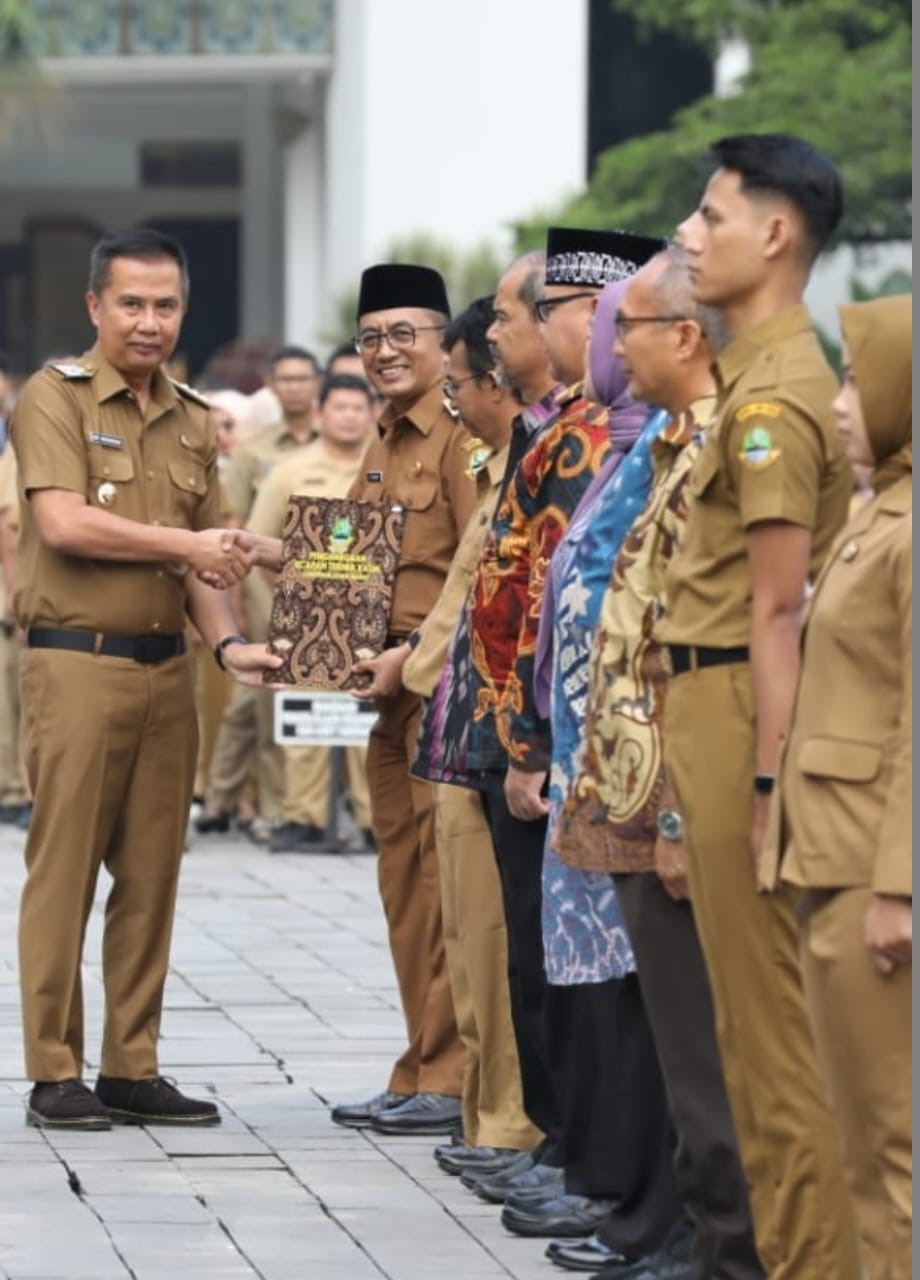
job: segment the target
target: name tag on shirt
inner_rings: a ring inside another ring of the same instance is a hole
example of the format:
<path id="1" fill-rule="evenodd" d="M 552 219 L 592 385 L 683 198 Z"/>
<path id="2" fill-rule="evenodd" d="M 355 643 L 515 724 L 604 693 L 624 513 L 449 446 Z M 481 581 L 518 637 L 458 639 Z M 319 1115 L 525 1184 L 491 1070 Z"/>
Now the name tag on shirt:
<path id="1" fill-rule="evenodd" d="M 99 432 L 91 432 L 88 437 L 90 444 L 97 444 L 110 449 L 120 449 L 124 448 L 124 442 L 123 438 L 108 434 Z"/>

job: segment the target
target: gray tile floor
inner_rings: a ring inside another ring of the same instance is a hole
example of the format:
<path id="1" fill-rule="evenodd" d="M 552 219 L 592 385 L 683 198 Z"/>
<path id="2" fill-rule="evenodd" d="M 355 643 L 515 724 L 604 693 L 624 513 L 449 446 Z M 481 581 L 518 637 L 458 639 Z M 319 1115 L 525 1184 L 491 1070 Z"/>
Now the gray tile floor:
<path id="1" fill-rule="evenodd" d="M 544 1242 L 511 1237 L 500 1225 L 497 1213 L 438 1170 L 430 1156 L 434 1139 L 391 1139 L 338 1129 L 327 1119 L 330 1101 L 363 1097 L 384 1087 L 390 1064 L 402 1046 L 402 1024 L 376 887 L 374 858 L 364 855 L 271 856 L 238 837 L 197 837 L 186 854 L 162 1030 L 161 1067 L 185 1088 L 218 1098 L 224 1123 L 214 1130 L 122 1129 L 100 1134 L 45 1134 L 25 1126 L 16 959 L 16 922 L 24 837 L 0 826 L 0 1277 L 4 1280 L 428 1280 L 546 1280 L 562 1274 L 543 1259 Z M 96 1071 L 102 998 L 99 962 L 102 882 L 85 950 L 88 1078 Z"/>

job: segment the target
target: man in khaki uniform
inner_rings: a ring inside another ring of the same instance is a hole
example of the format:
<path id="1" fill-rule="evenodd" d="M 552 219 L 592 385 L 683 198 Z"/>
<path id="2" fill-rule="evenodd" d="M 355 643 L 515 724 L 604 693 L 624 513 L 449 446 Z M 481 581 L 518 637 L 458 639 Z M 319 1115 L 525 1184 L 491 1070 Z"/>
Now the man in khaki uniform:
<path id="1" fill-rule="evenodd" d="M 448 1143 L 435 1149 L 435 1159 L 449 1173 L 496 1172 L 520 1151 L 532 1149 L 543 1137 L 524 1113 L 520 1070 L 510 1010 L 507 937 L 495 852 L 478 791 L 439 782 L 436 788 L 436 827 L 445 949 L 458 1028 L 467 1051 L 463 1085 L 463 1145 Z M 495 319 L 491 298 L 481 299 L 448 325 L 443 344 L 448 356 L 448 376 L 443 386 L 471 437 L 470 468 L 476 480 L 478 501 L 453 560 L 440 597 L 425 622 L 419 642 L 402 669 L 404 686 L 430 700 L 420 730 L 416 775 L 437 781 L 451 768 L 450 757 L 460 736 L 457 719 L 466 720 L 470 711 L 456 695 L 452 657 L 455 643 L 463 644 L 466 635 L 454 636 L 502 487 L 514 419 L 520 411 L 520 402 L 496 370 L 495 357 L 485 334 Z"/>
<path id="2" fill-rule="evenodd" d="M 27 1076 L 34 1081 L 27 1117 L 36 1126 L 108 1129 L 112 1122 L 212 1124 L 220 1120 L 215 1104 L 187 1098 L 158 1074 L 157 1043 L 179 867 L 191 794 L 197 743 L 192 666 L 183 631 L 188 615 L 221 664 L 242 679 L 256 680 L 277 662 L 232 634 L 232 616 L 213 586 L 237 582 L 249 566 L 233 532 L 212 528 L 218 509 L 215 442 L 205 401 L 161 372 L 176 345 L 189 291 L 184 254 L 177 243 L 148 229 L 102 239 L 92 253 L 87 306 L 99 340 L 78 362 L 48 366 L 29 380 L 16 407 L 12 436 L 20 475 L 22 524 L 15 607 L 28 644 L 22 662 L 24 752 L 36 809 L 26 847 L 27 874 L 20 914 L 20 963 Z M 104 1030 L 96 1092 L 83 1085 L 82 944 L 99 868 L 104 863 L 112 876 L 103 936 Z"/>
<path id="3" fill-rule="evenodd" d="M 392 599 L 389 649 L 363 666 L 373 678 L 364 696 L 376 699 L 378 718 L 372 732 L 367 756 L 373 831 L 379 850 L 379 882 L 410 1043 L 394 1067 L 386 1092 L 362 1104 L 333 1108 L 333 1120 L 349 1126 L 373 1125 L 389 1133 L 444 1133 L 459 1127 L 464 1050 L 456 1028 L 443 942 L 432 785 L 409 777 L 421 713 L 420 699 L 401 685 L 401 668 L 410 651 L 408 636 L 420 625 L 436 601 L 462 533 L 475 506 L 476 490 L 469 472 L 468 438 L 445 407 L 443 398 L 444 356 L 439 343 L 450 313 L 446 292 L 438 272 L 415 265 L 388 264 L 371 267 L 363 273 L 357 314 L 359 346 L 370 382 L 389 401 L 350 497 L 402 505 L 407 515 Z"/>
<path id="4" fill-rule="evenodd" d="M 238 685 L 234 689 L 220 728 L 211 764 L 205 809 L 195 826 L 200 833 L 226 830 L 255 756 L 257 762 L 260 820 L 251 833 L 267 840 L 270 826 L 281 819 L 285 791 L 283 750 L 273 742 L 273 705 L 271 692 Z M 262 482 L 278 462 L 304 449 L 316 435 L 316 396 L 319 384 L 319 365 L 313 354 L 300 346 L 284 346 L 271 356 L 268 384 L 281 406 L 282 418 L 240 441 L 221 479 L 234 524 L 245 526 Z M 260 573 L 249 575 L 242 589 L 249 638 L 266 640 L 271 603 L 269 586 Z"/>
<path id="5" fill-rule="evenodd" d="M 13 579 L 16 543 L 19 531 L 19 511 L 15 454 L 8 442 L 0 458 L 0 562 L 3 568 L 0 583 L 0 606 L 2 613 L 0 620 L 0 821 L 27 826 L 30 816 L 30 805 L 21 762 L 19 677 L 20 645 L 13 614 Z"/>
<path id="6" fill-rule="evenodd" d="M 669 646 L 673 673 L 665 706 L 665 759 L 682 813 L 692 904 L 710 976 L 726 1082 L 751 1196 L 758 1251 L 770 1280 L 859 1280 L 861 1272 L 852 1213 L 842 1174 L 839 1146 L 812 1044 L 798 958 L 798 933 L 791 893 L 757 894 L 756 875 L 781 737 L 787 730 L 798 669 L 801 618 L 808 577 L 816 572 L 845 516 L 852 481 L 828 412 L 835 384 L 801 299 L 812 262 L 833 231 L 843 206 L 839 178 L 829 161 L 803 141 L 780 134 L 726 138 L 713 147 L 717 167 L 696 212 L 680 227 L 696 299 L 722 309 L 731 339 L 716 361 L 719 396 L 716 416 L 690 478 L 687 530 L 665 577 L 666 616 L 655 635 Z"/>
<path id="7" fill-rule="evenodd" d="M 289 499 L 293 495 L 344 499 L 360 470 L 373 422 L 369 387 L 366 381 L 345 373 L 327 376 L 320 393 L 317 437 L 307 446 L 275 465 L 263 480 L 247 523 L 247 531 L 273 538 L 281 538 Z M 285 781 L 283 824 L 273 831 L 268 845 L 272 852 L 304 852 L 321 847 L 327 822 L 330 796 L 331 751 L 329 747 L 295 746 L 283 748 Z M 370 837 L 370 809 L 366 776 L 366 748 L 349 746 L 345 751 L 348 788 L 356 821 L 366 837 Z"/>

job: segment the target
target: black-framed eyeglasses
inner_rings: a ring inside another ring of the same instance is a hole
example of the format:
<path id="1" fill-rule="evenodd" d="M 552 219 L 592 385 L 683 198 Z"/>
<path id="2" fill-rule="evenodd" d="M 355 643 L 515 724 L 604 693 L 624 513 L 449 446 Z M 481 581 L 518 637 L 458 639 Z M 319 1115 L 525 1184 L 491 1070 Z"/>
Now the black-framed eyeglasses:
<path id="1" fill-rule="evenodd" d="M 618 311 L 615 317 L 615 330 L 617 338 L 622 339 L 627 336 L 632 326 L 640 324 L 655 323 L 674 323 L 687 320 L 688 316 L 682 315 L 640 316 L 628 316 Z"/>
<path id="2" fill-rule="evenodd" d="M 442 385 L 444 393 L 449 400 L 455 400 L 457 391 L 459 387 L 468 382 L 478 380 L 486 375 L 474 373 L 457 379 L 445 378 Z"/>
<path id="3" fill-rule="evenodd" d="M 597 297 L 597 290 L 574 292 L 570 294 L 551 297 L 542 296 L 534 301 L 534 311 L 538 320 L 542 323 L 546 323 L 554 309 L 566 303 L 577 300 Z"/>
<path id="4" fill-rule="evenodd" d="M 446 324 L 416 326 L 404 320 L 385 330 L 368 329 L 359 333 L 355 340 L 356 350 L 364 356 L 376 353 L 385 339 L 392 350 L 407 350 L 414 346 L 417 333 L 425 331 L 439 331 L 446 328 Z"/>

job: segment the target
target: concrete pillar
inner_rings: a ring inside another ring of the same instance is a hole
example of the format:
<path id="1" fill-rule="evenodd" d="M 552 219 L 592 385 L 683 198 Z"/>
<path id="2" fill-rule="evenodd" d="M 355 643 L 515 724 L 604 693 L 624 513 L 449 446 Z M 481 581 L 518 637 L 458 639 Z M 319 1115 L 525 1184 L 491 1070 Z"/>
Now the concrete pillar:
<path id="1" fill-rule="evenodd" d="M 243 167 L 241 198 L 240 247 L 241 311 L 238 330 L 242 336 L 264 336 L 278 342 L 282 336 L 283 318 L 282 282 L 282 176 L 281 149 L 275 135 L 273 112 L 273 87 L 267 83 L 242 86 L 243 114 L 241 139 Z"/>

